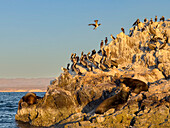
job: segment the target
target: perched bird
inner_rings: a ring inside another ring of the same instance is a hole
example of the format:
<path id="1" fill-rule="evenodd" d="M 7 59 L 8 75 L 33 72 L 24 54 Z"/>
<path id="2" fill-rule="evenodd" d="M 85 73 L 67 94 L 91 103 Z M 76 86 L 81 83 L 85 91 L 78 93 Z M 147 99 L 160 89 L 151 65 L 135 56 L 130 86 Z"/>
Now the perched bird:
<path id="1" fill-rule="evenodd" d="M 123 26 L 121 29 L 124 34 L 125 32 Z"/>
<path id="2" fill-rule="evenodd" d="M 133 34 L 133 31 L 131 30 L 130 29 L 129 36 L 130 38 Z"/>
<path id="3" fill-rule="evenodd" d="M 102 63 L 99 63 L 98 66 L 100 69 L 104 71 L 107 70 L 107 66 L 106 68 Z"/>
<path id="4" fill-rule="evenodd" d="M 70 63 L 68 63 L 67 66 L 67 70 L 69 70 Z"/>
<path id="5" fill-rule="evenodd" d="M 118 63 L 116 61 L 112 60 L 111 61 L 112 66 L 116 66 L 114 67 L 118 68 Z"/>
<path id="6" fill-rule="evenodd" d="M 149 43 L 148 42 L 148 47 L 152 50 L 156 50 L 156 45 Z"/>
<path id="7" fill-rule="evenodd" d="M 163 49 L 166 45 L 168 42 L 168 38 L 167 36 L 163 44 L 161 45 L 160 45 L 159 49 Z"/>
<path id="8" fill-rule="evenodd" d="M 88 61 L 93 62 L 93 60 L 94 60 L 92 56 L 88 56 L 90 55 L 90 52 L 88 52 L 87 56 L 87 60 L 90 60 Z"/>
<path id="9" fill-rule="evenodd" d="M 165 19 L 163 15 L 160 19 L 161 22 L 161 19 L 164 23 Z"/>
<path id="10" fill-rule="evenodd" d="M 147 22 L 148 21 L 146 17 L 144 20 L 144 22 Z"/>
<path id="11" fill-rule="evenodd" d="M 66 72 L 69 71 L 65 68 L 61 67 L 61 69 L 62 71 Z"/>
<path id="12" fill-rule="evenodd" d="M 105 39 L 105 45 L 107 45 L 108 40 L 106 36 Z"/>
<path id="13" fill-rule="evenodd" d="M 93 69 L 91 63 L 87 63 L 87 71 L 93 71 Z"/>
<path id="14" fill-rule="evenodd" d="M 167 37 L 167 31 L 166 30 L 162 33 L 163 37 Z"/>
<path id="15" fill-rule="evenodd" d="M 93 61 L 93 63 L 96 69 L 97 67 L 98 69 L 98 62 L 97 61 Z"/>
<path id="16" fill-rule="evenodd" d="M 94 26 L 93 30 L 100 26 L 102 24 L 98 24 L 98 20 L 94 20 L 95 24 L 88 24 L 88 26 L 94 25 L 92 26 Z"/>
<path id="17" fill-rule="evenodd" d="M 85 67 L 87 67 L 87 63 L 84 59 L 84 58 L 83 56 L 80 60 L 80 64 L 81 64 Z"/>
<path id="18" fill-rule="evenodd" d="M 82 50 L 81 55 L 82 57 L 84 53 L 84 52 Z"/>
<path id="19" fill-rule="evenodd" d="M 76 62 L 77 64 L 79 60 L 79 56 L 76 56 L 75 58 Z"/>
<path id="20" fill-rule="evenodd" d="M 100 46 L 100 50 L 103 46 L 103 40 L 101 40 Z"/>
<path id="21" fill-rule="evenodd" d="M 153 24 L 153 21 L 151 17 L 150 24 Z"/>
<path id="22" fill-rule="evenodd" d="M 87 60 L 87 55 L 85 53 L 83 56 L 83 60 Z"/>
<path id="23" fill-rule="evenodd" d="M 71 71 L 75 71 L 74 70 L 73 66 L 75 65 L 74 62 L 71 66 Z"/>
<path id="24" fill-rule="evenodd" d="M 137 19 L 132 26 L 137 25 L 141 22 L 139 21 L 141 20 Z"/>
<path id="25" fill-rule="evenodd" d="M 105 48 L 101 49 L 102 55 L 103 56 L 107 56 L 106 53 L 107 52 L 103 49 Z"/>
<path id="26" fill-rule="evenodd" d="M 157 22 L 157 16 L 155 16 L 155 22 Z"/>
<path id="27" fill-rule="evenodd" d="M 141 29 L 141 31 L 142 33 L 145 29 L 145 27 Z"/>
<path id="28" fill-rule="evenodd" d="M 115 38 L 112 34 L 110 35 L 111 39 L 115 40 Z"/>
<path id="29" fill-rule="evenodd" d="M 150 33 L 154 35 L 155 36 L 156 36 L 156 32 L 151 26 L 150 24 L 149 29 Z"/>
<path id="30" fill-rule="evenodd" d="M 96 49 L 92 50 L 91 56 L 94 56 L 92 55 L 96 54 L 96 50 L 94 50 Z"/>
<path id="31" fill-rule="evenodd" d="M 77 73 L 75 74 L 82 75 L 82 73 L 81 73 L 79 68 L 76 68 L 76 64 L 74 64 L 72 68 L 73 68 L 73 70 Z"/>
<path id="32" fill-rule="evenodd" d="M 109 51 L 110 53 L 109 48 L 107 48 L 106 51 L 106 55 L 108 58 L 109 55 Z"/>
<path id="33" fill-rule="evenodd" d="M 155 37 L 153 38 L 149 41 L 157 42 L 158 40 L 162 40 L 162 38 L 160 37 Z"/>
<path id="34" fill-rule="evenodd" d="M 111 68 L 112 67 L 111 62 L 111 60 L 110 59 L 106 59 L 106 57 L 104 57 L 103 60 L 104 67 L 105 65 L 106 67 Z"/>
<path id="35" fill-rule="evenodd" d="M 71 62 L 73 62 L 73 55 L 75 54 L 71 53 L 71 57 L 70 58 Z"/>

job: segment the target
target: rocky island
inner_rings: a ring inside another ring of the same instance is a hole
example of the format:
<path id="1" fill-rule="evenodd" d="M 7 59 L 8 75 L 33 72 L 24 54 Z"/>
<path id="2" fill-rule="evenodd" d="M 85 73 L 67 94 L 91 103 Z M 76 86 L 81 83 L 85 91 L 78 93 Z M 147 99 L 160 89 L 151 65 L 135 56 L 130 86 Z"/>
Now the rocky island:
<path id="1" fill-rule="evenodd" d="M 112 41 L 108 43 L 107 38 L 101 42 L 99 51 L 94 50 L 86 54 L 82 52 L 79 58 L 74 52 L 71 56 L 71 65 L 68 64 L 67 68 L 62 67 L 63 73 L 58 77 L 50 82 L 52 83 L 48 87 L 45 95 L 41 98 L 32 93 L 28 99 L 25 95 L 19 102 L 19 108 L 15 117 L 16 120 L 30 123 L 31 125 L 38 126 L 43 126 L 47 127 L 51 126 L 58 127 L 87 127 L 91 128 L 96 127 L 148 127 L 152 128 L 159 127 L 170 127 L 170 49 L 170 19 L 165 20 L 163 16 L 159 21 L 155 21 L 145 19 L 143 23 L 138 20 L 134 23 L 132 28 L 130 28 L 130 32 L 127 36 L 124 32 L 119 33 L 115 38 L 111 35 Z M 29 98 L 34 99 L 33 102 L 28 102 Z M 101 110 L 102 107 L 107 109 Z M 107 103 L 111 105 L 110 107 Z"/>

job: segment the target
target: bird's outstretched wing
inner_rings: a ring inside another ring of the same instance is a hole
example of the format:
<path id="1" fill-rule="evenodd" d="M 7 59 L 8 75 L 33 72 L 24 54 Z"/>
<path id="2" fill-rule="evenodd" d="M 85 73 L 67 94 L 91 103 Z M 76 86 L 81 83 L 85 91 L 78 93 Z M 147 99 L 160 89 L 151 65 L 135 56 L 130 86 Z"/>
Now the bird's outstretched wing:
<path id="1" fill-rule="evenodd" d="M 88 24 L 89 27 L 91 25 L 96 26 L 95 24 Z"/>

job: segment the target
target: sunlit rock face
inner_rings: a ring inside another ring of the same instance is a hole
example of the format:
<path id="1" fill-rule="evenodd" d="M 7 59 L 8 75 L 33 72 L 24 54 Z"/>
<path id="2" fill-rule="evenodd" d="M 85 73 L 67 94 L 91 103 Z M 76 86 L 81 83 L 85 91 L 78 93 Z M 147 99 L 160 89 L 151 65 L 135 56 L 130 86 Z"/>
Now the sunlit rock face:
<path id="1" fill-rule="evenodd" d="M 24 122 L 28 122 L 32 125 L 39 126 L 49 126 L 53 125 L 57 127 L 128 127 L 132 126 L 137 127 L 166 127 L 170 126 L 168 120 L 169 120 L 170 94 L 169 96 L 170 88 L 170 43 L 170 20 L 162 21 L 150 23 L 150 21 L 140 23 L 133 26 L 130 30 L 129 34 L 121 33 L 117 34 L 116 38 L 105 45 L 91 55 L 89 54 L 83 53 L 79 56 L 72 53 L 70 67 L 62 68 L 63 72 L 60 76 L 50 82 L 46 93 L 43 98 L 38 99 L 36 104 L 29 105 L 25 102 L 22 103 L 20 108 L 17 112 L 15 119 Z M 130 88 L 130 95 L 126 103 L 117 110 L 114 107 L 102 114 L 95 114 L 95 109 L 107 98 L 117 95 L 122 90 L 121 81 L 124 78 L 130 78 L 139 80 L 145 83 L 149 88 L 143 90 L 138 87 L 138 93 L 133 92 L 132 87 L 128 84 Z"/>

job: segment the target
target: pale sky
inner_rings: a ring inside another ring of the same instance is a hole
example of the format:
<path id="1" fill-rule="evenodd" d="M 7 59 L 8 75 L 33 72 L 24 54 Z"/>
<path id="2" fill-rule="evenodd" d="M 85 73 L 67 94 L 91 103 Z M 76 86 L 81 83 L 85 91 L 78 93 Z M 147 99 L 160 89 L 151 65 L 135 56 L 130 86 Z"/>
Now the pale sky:
<path id="1" fill-rule="evenodd" d="M 61 72 L 61 66 L 66 67 L 67 63 L 70 63 L 70 56 L 72 52 L 80 55 L 81 51 L 88 52 L 94 49 L 99 50 L 99 43 L 107 37 L 110 42 L 110 34 L 116 35 L 121 32 L 120 28 L 125 27 L 125 34 L 129 34 L 129 30 L 138 17 L 143 22 L 144 18 L 153 18 L 154 20 L 156 14 L 159 20 L 160 16 L 165 16 L 165 19 L 170 18 L 170 0 L 143 0 L 141 1 L 133 0 L 71 0 L 23 0 L 1 0 L 0 3 L 0 78 L 26 78 L 57 77 Z M 97 18 L 102 25 L 95 30 L 94 31 L 92 26 L 88 26 L 89 23 L 93 23 Z"/>

